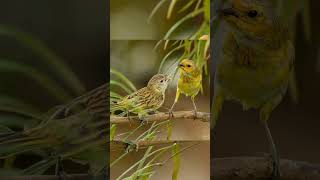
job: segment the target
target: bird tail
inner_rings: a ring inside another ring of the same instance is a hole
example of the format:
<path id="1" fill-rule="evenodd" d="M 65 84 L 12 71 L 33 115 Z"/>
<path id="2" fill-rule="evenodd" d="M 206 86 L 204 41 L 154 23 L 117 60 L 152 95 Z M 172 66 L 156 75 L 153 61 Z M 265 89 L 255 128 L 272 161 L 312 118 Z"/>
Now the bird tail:
<path id="1" fill-rule="evenodd" d="M 48 146 L 48 143 L 46 139 L 42 137 L 36 137 L 28 136 L 22 132 L 15 132 L 17 133 L 4 134 L 0 135 L 0 158 L 6 158 L 13 155 L 18 154 L 25 152 L 30 151 L 44 147 Z"/>

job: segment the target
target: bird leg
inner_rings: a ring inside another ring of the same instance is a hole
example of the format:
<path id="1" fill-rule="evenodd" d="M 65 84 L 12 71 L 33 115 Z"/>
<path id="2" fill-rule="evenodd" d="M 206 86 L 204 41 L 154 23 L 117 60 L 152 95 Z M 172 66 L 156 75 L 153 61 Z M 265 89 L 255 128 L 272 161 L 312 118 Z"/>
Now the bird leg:
<path id="1" fill-rule="evenodd" d="M 173 109 L 176 103 L 177 102 L 174 102 L 170 109 L 168 113 L 169 115 L 169 119 L 173 118 L 174 117 L 173 113 Z"/>
<path id="2" fill-rule="evenodd" d="M 148 118 L 147 120 L 146 115 L 149 113 L 145 112 L 142 112 L 144 113 L 139 113 L 138 116 L 141 124 L 145 123 L 148 124 Z"/>
<path id="3" fill-rule="evenodd" d="M 191 97 L 192 103 L 193 103 L 194 111 L 194 121 L 197 117 L 197 109 L 194 99 L 194 97 Z"/>
<path id="4" fill-rule="evenodd" d="M 132 120 L 131 122 L 130 112 L 131 111 L 127 110 L 127 118 L 129 122 L 130 127 L 131 125 L 131 124 Z"/>
<path id="5" fill-rule="evenodd" d="M 174 117 L 173 113 L 173 109 L 178 100 L 180 95 L 180 91 L 178 87 L 177 89 L 175 99 L 173 104 L 168 113 L 169 113 L 169 119 Z"/>
<path id="6" fill-rule="evenodd" d="M 280 164 L 278 152 L 277 153 L 276 147 L 271 134 L 270 130 L 268 126 L 267 121 L 264 121 L 263 123 L 267 136 L 269 148 L 271 153 L 272 163 L 272 175 L 273 179 L 277 179 L 280 178 Z"/>
<path id="7" fill-rule="evenodd" d="M 268 126 L 267 121 L 269 118 L 271 113 L 276 106 L 281 102 L 282 96 L 281 94 L 272 99 L 263 106 L 260 111 L 260 119 L 263 125 L 266 132 L 267 137 L 268 141 L 269 148 L 272 156 L 272 175 L 273 179 L 279 179 L 281 175 L 280 172 L 280 167 L 279 156 L 274 142 L 270 131 Z"/>

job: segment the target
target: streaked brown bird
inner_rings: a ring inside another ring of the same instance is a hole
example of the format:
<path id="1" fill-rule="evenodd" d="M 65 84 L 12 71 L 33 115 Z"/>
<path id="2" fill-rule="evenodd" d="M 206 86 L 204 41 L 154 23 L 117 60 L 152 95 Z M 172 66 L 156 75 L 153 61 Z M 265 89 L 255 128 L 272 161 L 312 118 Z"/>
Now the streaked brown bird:
<path id="1" fill-rule="evenodd" d="M 168 75 L 162 74 L 155 74 L 149 81 L 146 87 L 144 87 L 131 94 L 126 96 L 119 101 L 115 106 L 116 107 L 111 107 L 111 109 L 115 108 L 124 109 L 127 113 L 128 118 L 130 113 L 138 114 L 139 118 L 139 119 L 144 120 L 145 115 L 146 115 L 151 112 L 153 112 L 160 108 L 163 104 L 165 100 L 165 92 L 167 88 L 170 78 Z"/>

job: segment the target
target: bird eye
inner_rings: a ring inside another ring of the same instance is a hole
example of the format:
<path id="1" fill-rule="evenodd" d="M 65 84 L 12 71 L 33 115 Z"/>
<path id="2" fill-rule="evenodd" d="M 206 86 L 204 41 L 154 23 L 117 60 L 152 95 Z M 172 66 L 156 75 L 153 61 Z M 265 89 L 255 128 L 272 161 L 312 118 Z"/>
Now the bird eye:
<path id="1" fill-rule="evenodd" d="M 159 81 L 162 83 L 163 83 L 163 80 Z"/>
<path id="2" fill-rule="evenodd" d="M 188 63 L 187 67 L 191 67 L 190 63 L 189 65 Z"/>
<path id="3" fill-rule="evenodd" d="M 248 12 L 248 16 L 252 18 L 256 17 L 258 14 L 259 13 L 255 10 L 252 10 Z"/>

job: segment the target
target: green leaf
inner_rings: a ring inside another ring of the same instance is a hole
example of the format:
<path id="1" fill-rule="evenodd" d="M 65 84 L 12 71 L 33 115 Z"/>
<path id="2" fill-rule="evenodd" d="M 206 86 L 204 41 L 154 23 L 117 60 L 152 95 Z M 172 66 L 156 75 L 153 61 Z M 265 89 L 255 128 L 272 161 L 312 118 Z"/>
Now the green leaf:
<path id="1" fill-rule="evenodd" d="M 164 39 L 169 39 L 172 33 L 182 24 L 188 20 L 195 17 L 196 16 L 202 13 L 203 13 L 204 9 L 202 8 L 199 9 L 194 11 L 190 13 L 186 16 L 182 18 L 178 21 L 170 28 L 166 34 L 165 33 Z"/>
<path id="2" fill-rule="evenodd" d="M 115 86 L 117 86 L 124 90 L 126 93 L 131 94 L 132 92 L 126 85 L 120 82 L 114 80 L 110 80 L 110 85 Z"/>
<path id="3" fill-rule="evenodd" d="M 159 74 L 161 72 L 162 68 L 164 65 L 164 64 L 169 57 L 175 52 L 178 51 L 178 50 L 183 48 L 183 46 L 179 46 L 177 47 L 176 47 L 166 54 L 166 55 L 161 61 L 158 72 Z"/>
<path id="4" fill-rule="evenodd" d="M 167 19 L 170 19 L 171 16 L 174 8 L 177 2 L 177 0 L 171 0 L 171 2 L 168 9 L 167 15 Z"/>
<path id="5" fill-rule="evenodd" d="M 35 126 L 41 122 L 41 120 L 32 118 L 22 117 L 24 116 L 12 115 L 1 115 L 0 118 L 0 124 L 9 127 L 14 128 L 18 128 L 23 129 L 30 128 Z"/>
<path id="6" fill-rule="evenodd" d="M 180 167 L 180 146 L 178 144 L 174 144 L 174 146 L 172 148 L 173 158 L 173 162 L 174 164 L 173 169 L 172 180 L 178 180 L 178 176 Z"/>
<path id="7" fill-rule="evenodd" d="M 204 0 L 204 13 L 205 21 L 209 22 L 210 20 L 210 0 Z"/>
<path id="8" fill-rule="evenodd" d="M 13 133 L 14 131 L 7 127 L 2 125 L 0 125 L 0 134 L 4 134 Z"/>
<path id="9" fill-rule="evenodd" d="M 149 24 L 151 20 L 155 14 L 160 8 L 167 0 L 163 0 L 159 1 L 159 2 L 152 11 L 148 18 L 148 19 Z"/>
<path id="10" fill-rule="evenodd" d="M 137 91 L 137 90 L 133 83 L 124 75 L 122 73 L 111 68 L 110 70 L 110 74 L 112 74 L 116 76 L 117 77 L 127 85 L 125 86 L 128 86 L 129 87 L 131 92 Z"/>
<path id="11" fill-rule="evenodd" d="M 179 13 L 183 12 L 190 8 L 194 3 L 196 0 L 189 0 L 189 2 L 181 8 L 178 12 Z"/>
<path id="12" fill-rule="evenodd" d="M 114 139 L 116 132 L 117 127 L 116 124 L 112 124 L 110 130 L 110 141 L 112 141 Z"/>
<path id="13" fill-rule="evenodd" d="M 167 140 L 170 140 L 172 135 L 172 121 L 168 121 L 167 128 Z"/>
<path id="14" fill-rule="evenodd" d="M 15 39 L 22 45 L 26 48 L 31 50 L 33 52 L 40 57 L 44 64 L 53 70 L 57 76 L 59 76 L 62 81 L 67 85 L 78 95 L 82 94 L 86 91 L 83 85 L 76 75 L 75 74 L 62 59 L 49 49 L 43 42 L 29 34 L 18 30 L 12 27 L 3 25 L 0 25 L 0 35 L 11 37 Z"/>
<path id="15" fill-rule="evenodd" d="M 72 99 L 72 98 L 73 97 L 66 93 L 66 91 L 61 87 L 59 83 L 56 82 L 47 75 L 32 67 L 28 65 L 21 63 L 17 63 L 11 60 L 0 59 L 0 72 L 7 73 L 12 73 L 16 74 L 19 73 L 24 75 L 34 80 L 42 86 L 49 93 L 57 99 L 62 102 L 65 102 Z"/>
<path id="16" fill-rule="evenodd" d="M 2 95 L 0 95 L 0 106 L 3 107 L 9 107 L 16 108 L 20 110 L 23 110 L 24 112 L 28 112 L 28 114 L 34 114 L 38 116 L 39 116 L 43 113 L 33 106 L 33 105 L 25 103 L 26 102 L 21 101 L 21 100 L 14 97 Z"/>
<path id="17" fill-rule="evenodd" d="M 153 146 L 150 146 L 146 151 L 139 164 L 137 168 L 137 171 L 143 168 L 146 160 L 147 160 L 148 155 L 149 155 L 153 148 Z M 143 173 L 147 173 L 149 171 L 145 172 L 147 171 L 141 171 L 134 176 L 135 178 L 140 177 Z M 145 170 L 150 170 L 149 168 Z"/>
<path id="18" fill-rule="evenodd" d="M 110 91 L 110 97 L 116 99 L 120 99 L 124 96 L 122 96 L 117 93 Z"/>

